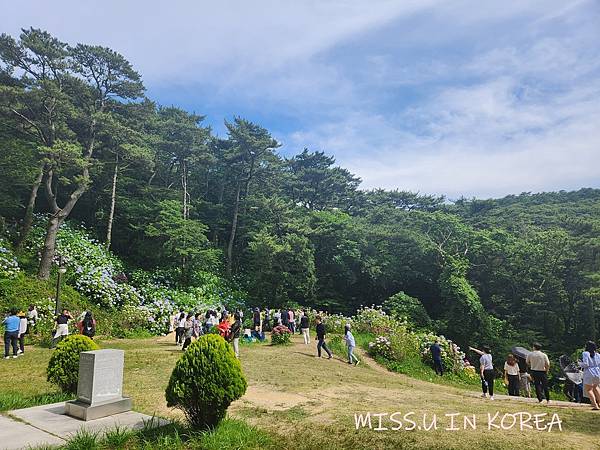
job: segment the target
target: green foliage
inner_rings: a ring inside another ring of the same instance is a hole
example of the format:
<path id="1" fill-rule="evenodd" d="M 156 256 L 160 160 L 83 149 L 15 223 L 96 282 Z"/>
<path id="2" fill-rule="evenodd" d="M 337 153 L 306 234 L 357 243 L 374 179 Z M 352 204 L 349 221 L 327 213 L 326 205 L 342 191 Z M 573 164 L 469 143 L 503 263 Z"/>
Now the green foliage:
<path id="1" fill-rule="evenodd" d="M 80 335 L 70 335 L 59 342 L 49 361 L 47 369 L 47 377 L 48 381 L 54 383 L 63 391 L 67 393 L 76 393 L 78 380 L 80 353 L 86 351 L 98 350 L 100 347 L 92 340 L 86 336 Z"/>
<path id="2" fill-rule="evenodd" d="M 182 217 L 181 205 L 178 201 L 166 200 L 159 203 L 158 208 L 159 212 L 156 221 L 152 222 L 146 227 L 145 232 L 148 237 L 155 238 L 161 243 L 163 259 L 177 265 L 184 261 L 184 267 L 211 269 L 218 267 L 219 255 L 218 251 L 209 247 L 206 235 L 207 227 L 199 221 Z"/>
<path id="3" fill-rule="evenodd" d="M 16 258 L 13 253 L 9 243 L 5 241 L 1 236 L 0 238 L 0 280 L 5 279 L 9 279 L 17 277 L 19 273 L 20 269 Z"/>
<path id="4" fill-rule="evenodd" d="M 231 402 L 241 397 L 246 391 L 247 383 L 242 371 L 240 363 L 235 356 L 231 347 L 223 338 L 217 335 L 209 334 L 201 337 L 190 345 L 186 351 L 176 364 L 171 375 L 166 391 L 167 406 L 181 409 L 192 427 L 201 429 L 214 428 L 225 417 L 226 411 Z"/>
<path id="5" fill-rule="evenodd" d="M 272 329 L 271 334 L 271 341 L 273 345 L 285 345 L 291 343 L 291 333 L 288 327 L 282 325 L 278 325 Z"/>
<path id="6" fill-rule="evenodd" d="M 433 361 L 430 349 L 433 343 L 438 342 L 442 351 L 441 354 L 444 370 L 450 372 L 459 373 L 465 370 L 465 366 L 464 359 L 466 355 L 457 344 L 443 336 L 438 336 L 432 333 L 418 334 L 420 355 L 424 363 L 433 368 Z"/>
<path id="7" fill-rule="evenodd" d="M 32 407 L 41 405 L 45 405 L 53 403 L 57 403 L 63 401 L 71 400 L 74 396 L 70 393 L 58 392 L 54 392 L 30 396 L 24 396 L 20 391 L 6 391 L 0 393 L 0 411 L 7 411 Z"/>
<path id="8" fill-rule="evenodd" d="M 382 305 L 383 309 L 389 314 L 399 317 L 405 318 L 411 323 L 420 328 L 426 328 L 431 327 L 432 321 L 422 303 L 417 299 L 408 295 L 402 291 L 387 299 Z"/>
<path id="9" fill-rule="evenodd" d="M 273 235 L 265 229 L 253 235 L 248 247 L 249 258 L 247 270 L 251 273 L 249 284 L 249 290 L 252 294 L 255 304 L 260 304 L 268 299 L 270 306 L 283 306 L 293 302 L 305 302 L 312 299 L 316 281 L 313 252 L 309 242 L 308 238 L 294 233 L 289 233 L 279 237 Z"/>

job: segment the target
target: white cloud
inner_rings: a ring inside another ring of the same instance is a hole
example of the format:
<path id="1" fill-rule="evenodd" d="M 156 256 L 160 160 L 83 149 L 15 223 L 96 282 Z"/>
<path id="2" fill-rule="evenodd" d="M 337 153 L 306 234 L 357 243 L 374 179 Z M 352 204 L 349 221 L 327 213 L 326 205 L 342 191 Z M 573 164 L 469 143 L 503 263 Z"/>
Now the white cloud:
<path id="1" fill-rule="evenodd" d="M 5 1 L 0 18 L 1 29 L 15 35 L 20 27 L 42 27 L 68 42 L 89 42 L 110 46 L 125 55 L 143 75 L 151 96 L 161 94 L 163 103 L 182 102 L 202 114 L 207 106 L 227 117 L 243 111 L 261 116 L 261 123 L 286 143 L 285 151 L 296 151 L 306 147 L 327 151 L 364 180 L 364 186 L 411 189 L 426 192 L 482 196 L 600 185 L 600 146 L 597 119 L 600 113 L 600 4 L 594 1 L 534 0 L 519 2 L 460 0 L 446 3 L 441 0 L 395 1 L 309 0 L 284 2 L 273 0 L 202 2 L 153 2 L 104 0 L 52 2 L 33 0 L 24 5 Z"/>

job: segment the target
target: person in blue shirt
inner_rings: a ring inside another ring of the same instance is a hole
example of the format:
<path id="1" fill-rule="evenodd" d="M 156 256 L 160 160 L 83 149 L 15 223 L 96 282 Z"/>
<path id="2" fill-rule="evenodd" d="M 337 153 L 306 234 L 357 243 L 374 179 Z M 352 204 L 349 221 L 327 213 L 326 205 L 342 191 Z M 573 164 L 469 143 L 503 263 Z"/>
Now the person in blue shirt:
<path id="1" fill-rule="evenodd" d="M 355 360 L 356 367 L 360 362 L 357 357 L 352 353 L 356 345 L 353 335 L 350 330 L 350 326 L 348 323 L 345 327 L 345 334 L 344 339 L 346 342 L 348 353 L 348 364 L 353 364 Z"/>
<path id="2" fill-rule="evenodd" d="M 5 350 L 5 359 L 9 359 L 9 352 L 11 345 L 13 350 L 13 358 L 17 358 L 18 352 L 18 337 L 19 333 L 20 319 L 17 315 L 17 310 L 13 308 L 8 316 L 4 319 L 3 323 L 5 328 L 4 338 Z"/>
<path id="3" fill-rule="evenodd" d="M 441 348 L 437 340 L 431 345 L 430 350 L 434 366 L 435 373 L 441 376 L 443 375 L 442 352 Z"/>

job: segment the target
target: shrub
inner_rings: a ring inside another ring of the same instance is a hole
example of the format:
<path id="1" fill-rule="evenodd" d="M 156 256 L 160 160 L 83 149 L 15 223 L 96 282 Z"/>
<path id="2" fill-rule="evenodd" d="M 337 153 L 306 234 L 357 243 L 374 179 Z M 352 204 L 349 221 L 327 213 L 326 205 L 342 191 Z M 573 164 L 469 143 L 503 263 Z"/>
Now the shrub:
<path id="1" fill-rule="evenodd" d="M 387 337 L 383 336 L 378 336 L 375 340 L 369 343 L 369 353 L 373 356 L 381 356 L 387 359 L 391 359 L 393 355 L 392 349 L 391 342 Z"/>
<path id="2" fill-rule="evenodd" d="M 165 394 L 167 402 L 167 406 L 181 409 L 192 427 L 202 429 L 212 429 L 225 417 L 226 411 L 231 402 L 241 397 L 246 392 L 247 384 L 239 361 L 235 356 L 232 348 L 221 336 L 209 334 L 201 336 L 198 340 L 191 344 L 183 355 L 177 362 L 170 378 Z"/>
<path id="3" fill-rule="evenodd" d="M 432 321 L 420 300 L 410 296 L 401 291 L 391 297 L 383 303 L 383 309 L 393 316 L 404 318 L 417 327 L 422 328 L 430 327 L 432 325 Z"/>
<path id="4" fill-rule="evenodd" d="M 20 269 L 17 261 L 8 243 L 4 239 L 0 237 L 0 278 L 15 278 L 19 273 Z"/>
<path id="5" fill-rule="evenodd" d="M 439 343 L 442 351 L 441 355 L 443 365 L 445 370 L 457 373 L 461 372 L 464 368 L 464 361 L 465 355 L 455 343 L 443 336 L 437 336 L 432 333 L 419 335 L 419 340 L 420 352 L 423 362 L 433 368 L 433 361 L 430 349 L 431 345 L 437 340 Z"/>
<path id="6" fill-rule="evenodd" d="M 47 369 L 47 380 L 58 385 L 63 392 L 76 393 L 78 380 L 80 353 L 86 351 L 98 350 L 100 348 L 94 341 L 87 337 L 82 335 L 70 335 L 58 344 L 49 361 Z"/>
<path id="7" fill-rule="evenodd" d="M 274 327 L 271 333 L 271 341 L 273 345 L 280 345 L 287 344 L 291 342 L 291 333 L 287 326 L 279 325 Z"/>

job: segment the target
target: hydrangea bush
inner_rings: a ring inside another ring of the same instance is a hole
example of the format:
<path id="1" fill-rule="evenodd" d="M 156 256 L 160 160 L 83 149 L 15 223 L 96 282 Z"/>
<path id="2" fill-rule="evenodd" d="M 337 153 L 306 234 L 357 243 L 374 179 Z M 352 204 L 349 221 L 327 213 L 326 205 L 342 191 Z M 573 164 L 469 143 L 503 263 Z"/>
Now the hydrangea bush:
<path id="1" fill-rule="evenodd" d="M 385 336 L 378 336 L 375 340 L 369 343 L 369 353 L 373 356 L 381 356 L 387 359 L 391 359 L 393 355 L 390 339 Z"/>
<path id="2" fill-rule="evenodd" d="M 464 370 L 465 366 L 464 360 L 466 355 L 461 350 L 459 346 L 442 335 L 438 336 L 432 333 L 418 334 L 420 352 L 422 360 L 428 365 L 433 366 L 433 361 L 430 349 L 431 345 L 437 340 L 438 341 L 442 351 L 441 353 L 443 366 L 446 370 L 458 373 Z"/>
<path id="3" fill-rule="evenodd" d="M 282 345 L 287 344 L 291 342 L 291 333 L 288 327 L 281 325 L 277 325 L 279 326 L 274 327 L 271 333 L 271 340 L 273 345 Z"/>
<path id="4" fill-rule="evenodd" d="M 201 312 L 210 309 L 220 309 L 224 304 L 231 308 L 237 308 L 244 304 L 245 294 L 217 275 L 205 272 L 194 273 L 191 282 L 192 286 L 185 289 L 178 289 L 176 282 L 180 277 L 176 269 L 166 270 L 158 269 L 152 272 L 137 270 L 129 278 L 125 275 L 122 262 L 109 251 L 98 241 L 92 238 L 84 228 L 65 222 L 61 227 L 57 236 L 56 264 L 61 256 L 62 262 L 67 268 L 66 281 L 75 287 L 77 291 L 102 308 L 117 309 L 120 317 L 117 325 L 135 330 L 142 329 L 154 334 L 163 334 L 169 331 L 173 314 L 180 309 L 192 312 Z M 43 244 L 45 219 L 42 215 L 37 217 L 25 247 L 32 252 L 38 252 Z M 0 242 L 0 265 L 2 260 L 2 246 Z"/>
<path id="5" fill-rule="evenodd" d="M 4 239 L 0 237 L 0 278 L 15 278 L 19 274 L 20 270 L 17 260 L 12 252 L 10 245 Z"/>

